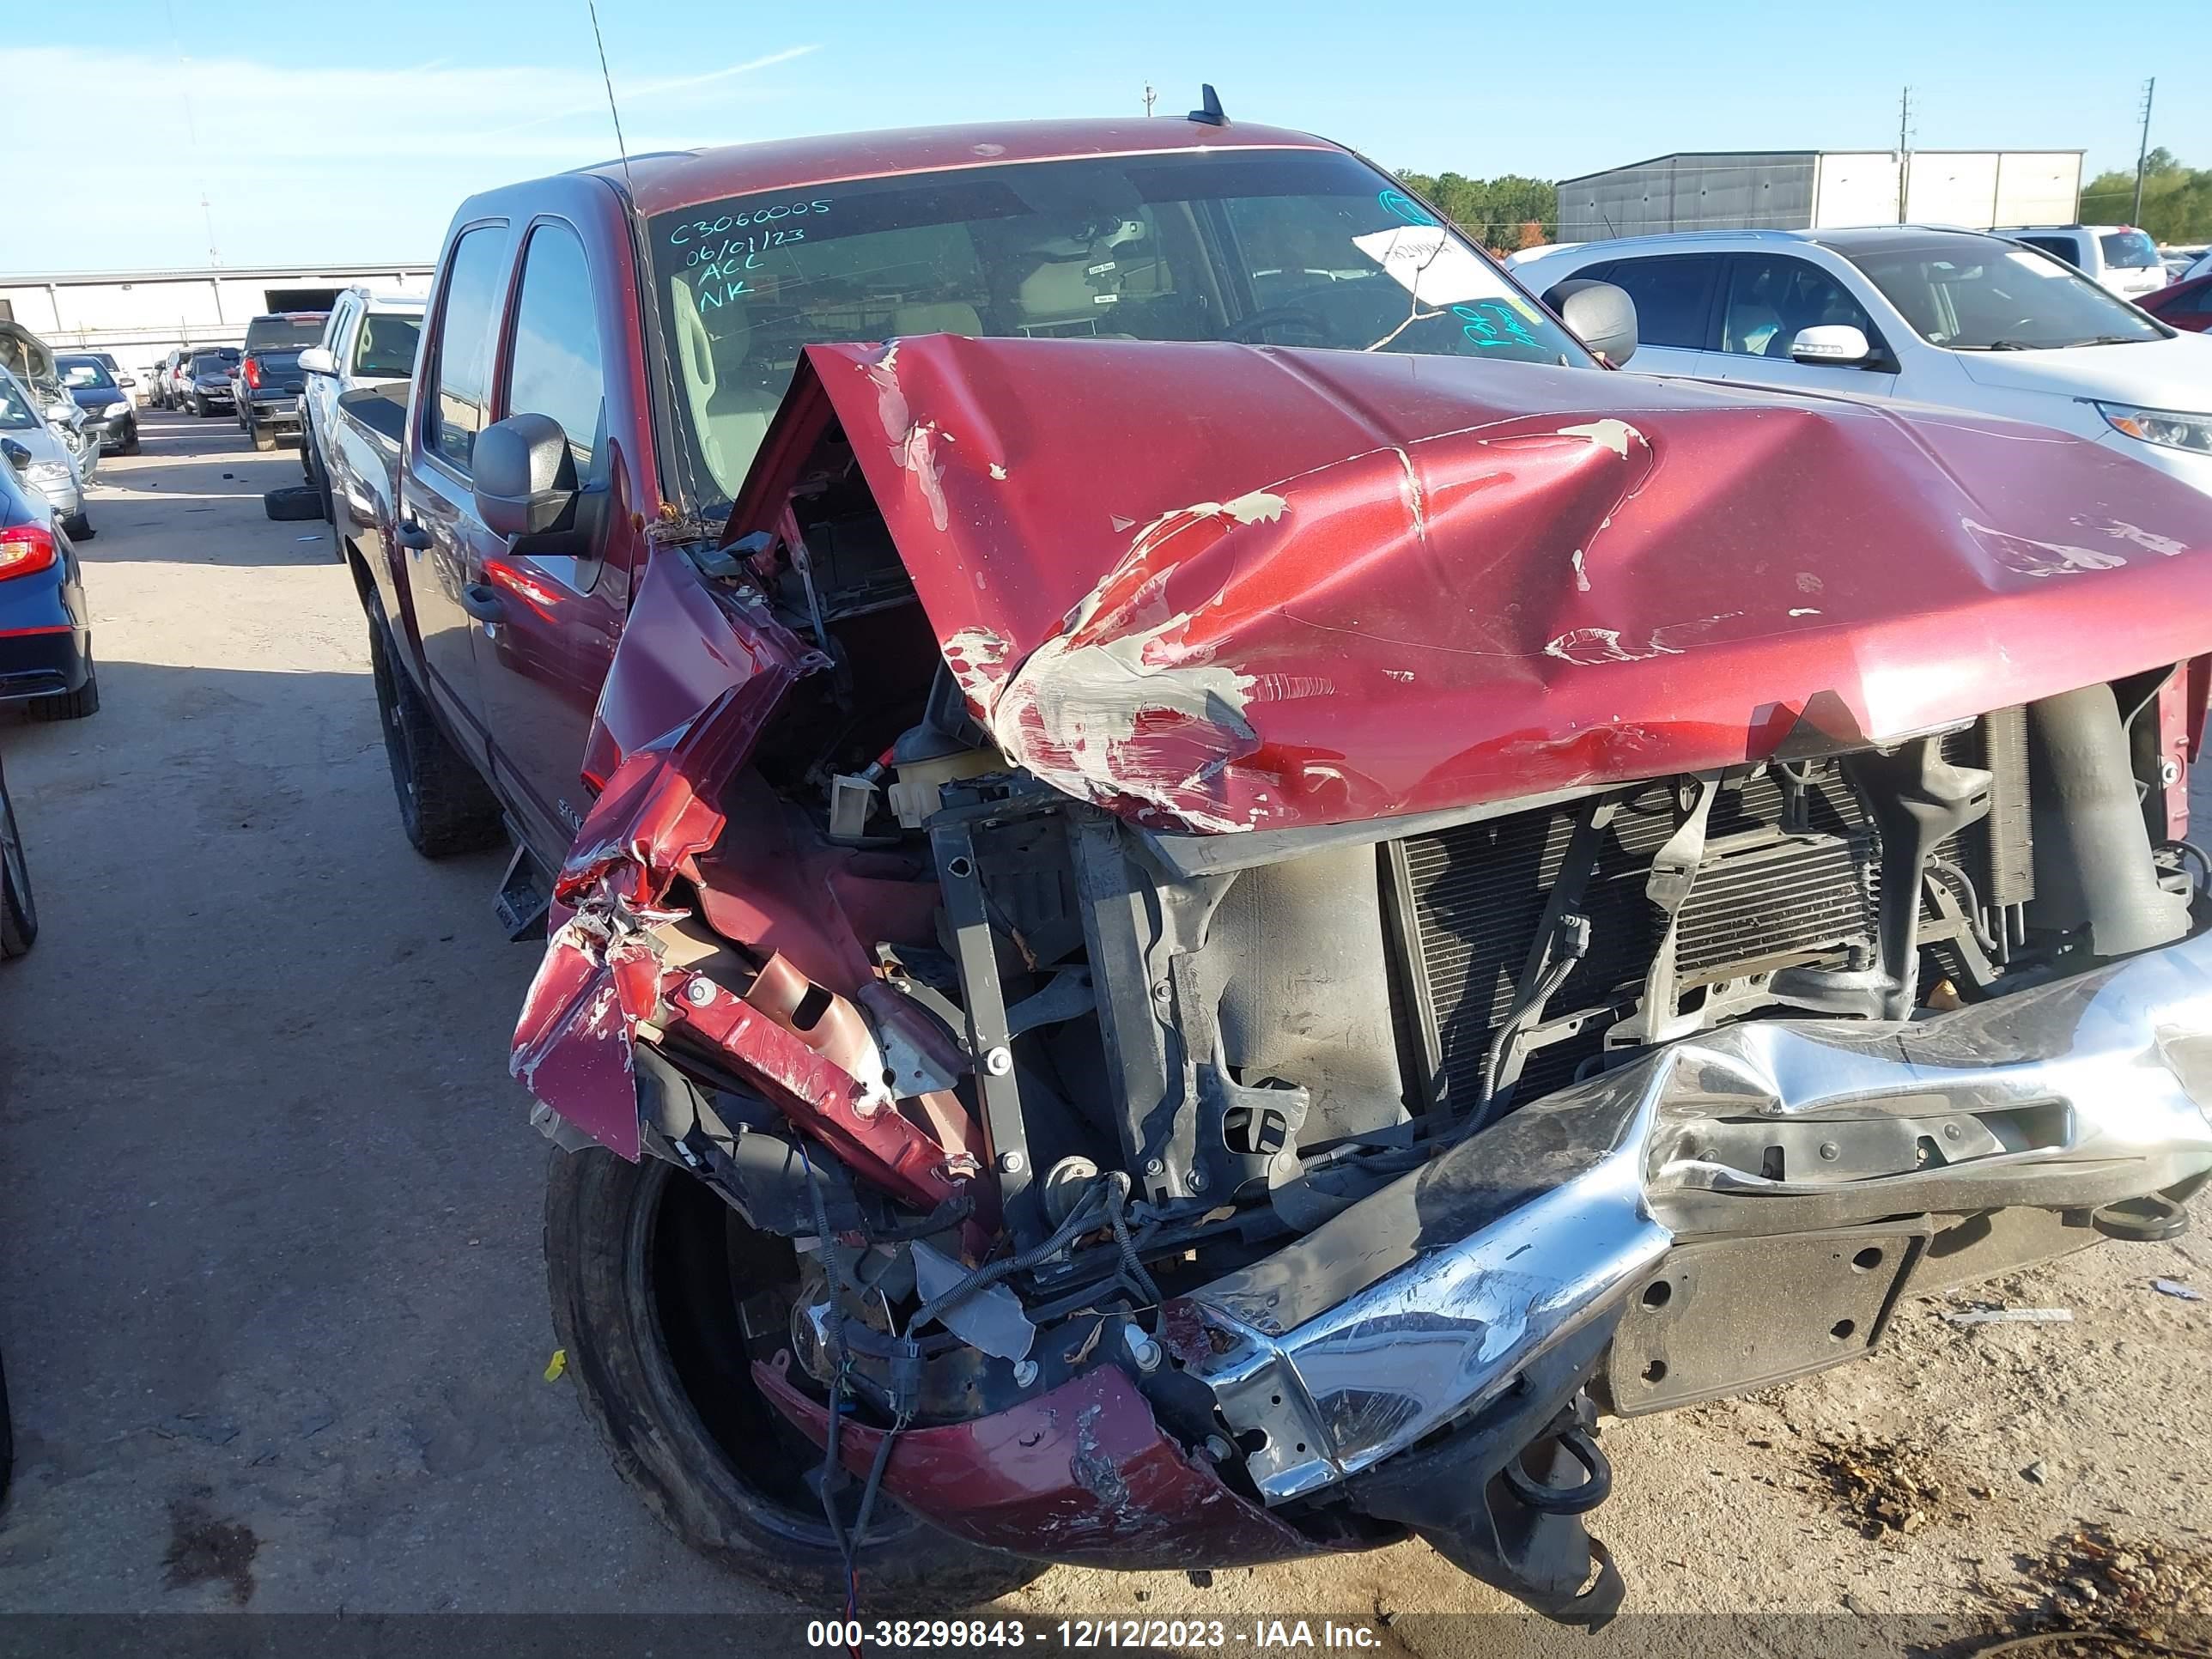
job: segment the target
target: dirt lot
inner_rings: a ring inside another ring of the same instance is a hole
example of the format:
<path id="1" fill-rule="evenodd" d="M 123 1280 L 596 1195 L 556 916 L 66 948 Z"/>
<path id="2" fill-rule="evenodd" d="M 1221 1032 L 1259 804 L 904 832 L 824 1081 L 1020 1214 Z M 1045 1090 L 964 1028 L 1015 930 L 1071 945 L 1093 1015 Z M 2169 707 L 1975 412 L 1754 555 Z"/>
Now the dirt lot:
<path id="1" fill-rule="evenodd" d="M 44 921 L 37 951 L 0 974 L 0 1325 L 20 1436 L 16 1490 L 0 1521 L 0 1610 L 720 1611 L 767 1605 L 675 1547 L 616 1480 L 562 1382 L 551 1384 L 537 1213 L 545 1151 L 502 1064 L 511 1019 L 536 953 L 503 942 L 489 908 L 501 860 L 422 861 L 400 836 L 374 714 L 358 611 L 322 526 L 266 522 L 260 490 L 299 477 L 295 452 L 257 457 L 229 424 L 151 414 L 143 457 L 104 466 L 85 559 L 106 707 L 82 723 L 0 727 Z M 1607 1428 L 1617 1495 L 1595 1518 L 1644 1610 L 1832 1613 L 1767 1630 L 1759 1650 L 1820 1652 L 1936 1645 L 2051 1608 L 2047 1590 L 2093 1575 L 2035 1565 L 2087 1522 L 2108 1528 L 2104 1550 L 2163 1562 L 2166 1605 L 2199 1596 L 2212 1526 L 2202 1453 L 2212 1434 L 2212 1306 L 2155 1292 L 2160 1275 L 2212 1291 L 2212 1239 L 2106 1247 L 1990 1288 L 1990 1301 L 2072 1311 L 2070 1323 L 1946 1324 L 1967 1297 L 1908 1304 L 1879 1358 L 1755 1398 Z M 1217 1574 L 1213 1583 L 1054 1571 L 1017 1601 L 1028 1610 L 1240 1619 L 1249 1612 L 1389 1615 L 1387 1644 L 1409 1653 L 1627 1650 L 1662 1645 L 1645 1626 L 1594 1645 L 1520 1624 L 1429 1625 L 1414 1615 L 1508 1605 L 1413 1545 L 1348 1561 Z"/>

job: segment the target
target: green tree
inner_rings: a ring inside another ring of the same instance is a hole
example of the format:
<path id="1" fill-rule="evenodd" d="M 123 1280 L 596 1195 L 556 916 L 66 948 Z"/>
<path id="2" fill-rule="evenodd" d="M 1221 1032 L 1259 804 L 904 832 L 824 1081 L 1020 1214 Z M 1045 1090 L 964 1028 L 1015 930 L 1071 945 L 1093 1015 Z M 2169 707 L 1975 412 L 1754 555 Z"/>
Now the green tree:
<path id="1" fill-rule="evenodd" d="M 1532 223 L 1538 228 L 1537 240 L 1549 240 L 1557 234 L 1557 187 L 1548 181 L 1510 173 L 1492 179 L 1472 179 L 1450 172 L 1432 175 L 1402 170 L 1398 176 L 1408 187 L 1436 207 L 1458 228 L 1502 253 L 1528 245 L 1526 228 Z"/>
<path id="2" fill-rule="evenodd" d="M 2212 169 L 2189 168 L 2162 147 L 2152 151 L 2146 159 L 2140 226 L 2162 243 L 2183 243 L 2212 240 Z M 2096 176 L 2082 189 L 2080 210 L 2085 222 L 2103 224 L 2126 221 L 2134 212 L 2136 176 L 2131 170 L 2112 170 Z"/>

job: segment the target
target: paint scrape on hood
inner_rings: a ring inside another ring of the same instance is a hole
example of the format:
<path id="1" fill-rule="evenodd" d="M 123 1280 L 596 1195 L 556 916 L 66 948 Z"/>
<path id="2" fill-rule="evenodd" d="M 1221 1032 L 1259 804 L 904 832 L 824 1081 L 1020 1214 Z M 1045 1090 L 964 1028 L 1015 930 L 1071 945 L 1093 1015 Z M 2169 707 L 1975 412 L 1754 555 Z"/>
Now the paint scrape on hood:
<path id="1" fill-rule="evenodd" d="M 1125 341 L 988 340 L 926 336 L 883 346 L 810 347 L 781 422 L 842 425 L 966 700 L 1007 757 L 1057 787 L 1162 830 L 1217 833 L 1384 817 L 1766 758 L 1787 745 L 1857 746 L 2212 650 L 2212 500 L 2103 447 L 2003 421 L 1468 359 Z"/>

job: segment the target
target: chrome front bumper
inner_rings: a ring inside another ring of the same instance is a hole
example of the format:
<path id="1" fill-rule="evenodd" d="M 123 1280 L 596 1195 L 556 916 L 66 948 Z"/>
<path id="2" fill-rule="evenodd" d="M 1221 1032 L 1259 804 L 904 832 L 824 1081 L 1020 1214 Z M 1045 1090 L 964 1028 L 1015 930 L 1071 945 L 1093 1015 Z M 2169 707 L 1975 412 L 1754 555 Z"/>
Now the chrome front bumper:
<path id="1" fill-rule="evenodd" d="M 2212 1169 L 2212 934 L 2202 936 L 2075 977 L 1914 1022 L 1771 1021 L 1738 1024 L 1664 1046 L 1619 1069 L 1530 1103 L 1329 1219 L 1285 1249 L 1194 1292 L 1170 1322 L 1184 1368 L 1208 1384 L 1247 1452 L 1247 1470 L 1270 1504 L 1310 1493 L 1370 1468 L 1502 1392 L 1530 1361 L 1624 1302 L 1678 1243 L 1802 1234 L 1905 1216 L 1966 1216 L 2013 1207 L 2079 1212 L 2162 1190 Z"/>

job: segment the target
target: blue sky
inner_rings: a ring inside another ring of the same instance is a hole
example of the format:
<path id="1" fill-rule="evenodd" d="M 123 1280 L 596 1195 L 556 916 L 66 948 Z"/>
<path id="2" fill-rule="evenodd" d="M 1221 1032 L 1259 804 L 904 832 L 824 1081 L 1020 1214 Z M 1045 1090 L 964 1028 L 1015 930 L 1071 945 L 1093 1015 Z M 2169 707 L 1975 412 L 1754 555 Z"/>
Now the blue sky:
<path id="1" fill-rule="evenodd" d="M 2087 148 L 2089 171 L 2133 164 L 2136 100 L 2145 75 L 2160 77 L 2153 138 L 2197 165 L 2212 165 L 2212 14 L 2167 8 L 2141 27 L 2073 3 L 1875 3 L 1820 9 L 1723 0 L 1559 8 L 1211 0 L 1004 8 L 852 3 L 739 8 L 695 0 L 602 0 L 601 21 L 631 148 L 643 149 L 879 126 L 1135 112 L 1148 79 L 1176 113 L 1212 79 L 1232 116 L 1326 133 L 1393 167 L 1564 177 L 1680 149 L 1887 148 L 1895 142 L 1899 87 L 1912 83 L 1920 148 Z M 363 7 L 256 0 L 118 0 L 29 8 L 18 3 L 1 57 L 0 146 L 25 188 L 0 237 L 0 271 L 206 264 L 211 240 L 226 264 L 422 258 L 434 252 L 453 206 L 471 189 L 604 158 L 613 149 L 584 0 L 380 0 Z"/>

